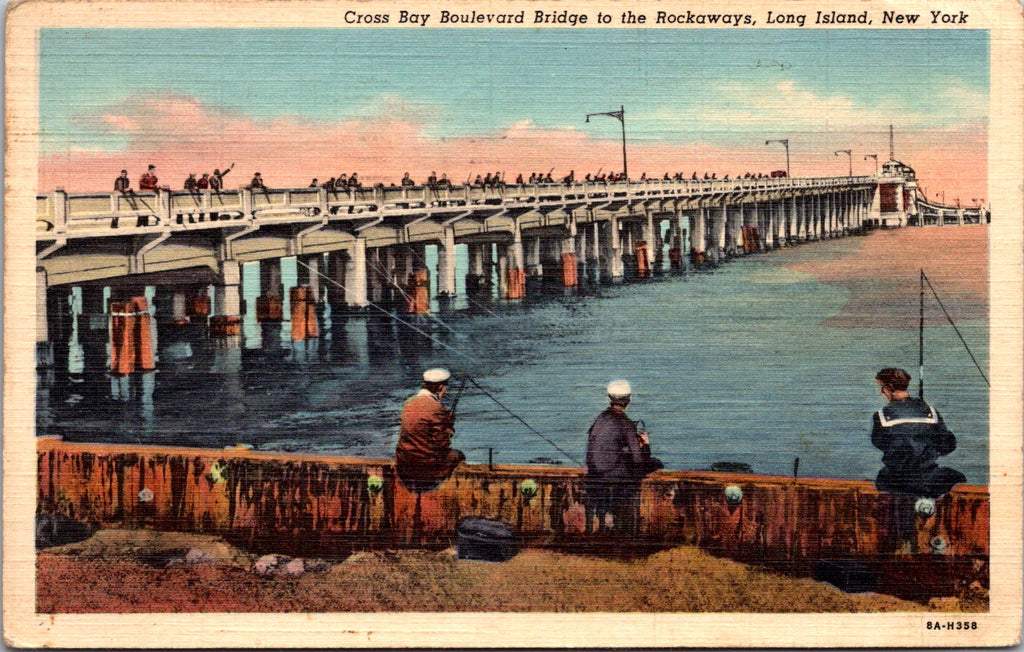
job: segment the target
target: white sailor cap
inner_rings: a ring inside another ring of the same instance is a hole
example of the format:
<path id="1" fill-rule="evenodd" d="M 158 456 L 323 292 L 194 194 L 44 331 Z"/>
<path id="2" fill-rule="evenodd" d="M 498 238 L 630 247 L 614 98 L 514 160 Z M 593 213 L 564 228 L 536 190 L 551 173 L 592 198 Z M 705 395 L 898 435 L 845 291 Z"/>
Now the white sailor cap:
<path id="1" fill-rule="evenodd" d="M 611 382 L 607 387 L 608 396 L 613 399 L 619 399 L 631 397 L 631 388 L 628 382 L 625 380 L 620 379 Z"/>
<path id="2" fill-rule="evenodd" d="M 448 370 L 441 368 L 436 368 L 434 369 L 430 369 L 424 372 L 423 377 L 424 382 L 435 383 L 443 383 L 449 381 L 451 375 Z"/>

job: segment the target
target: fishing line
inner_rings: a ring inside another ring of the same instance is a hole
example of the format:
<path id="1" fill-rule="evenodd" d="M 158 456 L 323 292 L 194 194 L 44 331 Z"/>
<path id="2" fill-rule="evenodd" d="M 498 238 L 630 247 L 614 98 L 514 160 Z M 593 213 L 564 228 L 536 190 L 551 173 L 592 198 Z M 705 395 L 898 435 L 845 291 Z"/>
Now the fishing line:
<path id="1" fill-rule="evenodd" d="M 382 274 L 393 287 L 408 301 L 413 297 L 402 288 L 398 281 L 392 278 L 386 267 L 380 263 L 374 264 L 368 256 L 366 263 L 378 271 L 377 273 Z M 458 332 L 448 324 L 441 320 L 441 318 L 432 313 L 428 312 L 427 315 L 429 317 L 453 334 L 458 335 Z"/>
<path id="2" fill-rule="evenodd" d="M 521 423 L 532 432 L 543 439 L 568 458 L 579 466 L 583 466 L 581 462 L 565 451 L 550 439 L 542 434 L 511 410 L 469 376 L 462 376 L 510 415 Z M 395 314 L 373 303 L 368 301 L 367 304 L 389 316 L 456 354 L 473 362 L 479 362 L 478 360 L 443 342 L 413 325 L 401 319 Z M 312 272 L 336 285 L 344 291 L 348 292 L 344 285 L 318 271 L 300 260 L 296 259 L 297 263 L 305 267 Z"/>
<path id="3" fill-rule="evenodd" d="M 583 466 L 583 464 L 573 456 L 567 452 L 550 439 L 535 429 L 519 416 L 513 412 L 489 392 L 478 384 L 472 377 L 464 376 L 469 382 L 486 396 L 496 403 L 500 407 L 530 430 L 530 431 L 544 440 L 570 460 L 579 466 Z"/>
<path id="4" fill-rule="evenodd" d="M 987 386 L 991 386 L 988 379 L 967 343 L 946 309 L 933 286 L 928 278 L 922 270 L 922 277 L 932 292 L 944 314 L 958 336 L 965 349 L 971 358 Z"/>

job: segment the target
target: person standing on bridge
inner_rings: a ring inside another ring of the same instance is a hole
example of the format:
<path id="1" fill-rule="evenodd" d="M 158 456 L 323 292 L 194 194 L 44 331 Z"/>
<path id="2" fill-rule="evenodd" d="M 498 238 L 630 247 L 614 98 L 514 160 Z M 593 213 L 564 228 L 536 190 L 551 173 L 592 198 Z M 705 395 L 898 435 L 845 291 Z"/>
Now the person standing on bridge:
<path id="1" fill-rule="evenodd" d="M 412 180 L 409 172 L 405 172 L 403 177 L 401 181 L 401 186 L 405 187 L 410 186 L 416 186 L 414 180 Z"/>
<path id="2" fill-rule="evenodd" d="M 443 405 L 442 400 L 447 392 L 451 375 L 446 369 L 430 369 L 423 373 L 422 387 L 418 393 L 406 401 L 401 416 L 399 440 L 396 449 L 396 472 L 403 484 L 413 493 L 423 493 L 433 490 L 443 482 L 466 457 L 462 452 L 451 448 L 451 440 L 454 434 L 454 412 Z"/>
<path id="3" fill-rule="evenodd" d="M 210 179 L 210 190 L 219 191 L 224 188 L 224 178 L 234 167 L 235 163 L 233 163 L 222 172 L 219 169 L 215 168 Z"/>
<path id="4" fill-rule="evenodd" d="M 957 470 L 937 465 L 937 459 L 954 451 L 956 447 L 956 437 L 946 426 L 940 414 L 922 399 L 910 397 L 908 391 L 911 377 L 905 370 L 894 368 L 880 370 L 875 378 L 888 404 L 873 415 L 871 443 L 882 451 L 884 467 L 878 474 L 874 485 L 883 492 L 933 499 L 948 493 L 953 486 L 966 481 L 965 476 Z"/>
<path id="5" fill-rule="evenodd" d="M 607 518 L 611 516 L 611 532 L 624 537 L 634 537 L 639 531 L 639 505 L 641 482 L 646 475 L 663 467 L 659 459 L 652 457 L 647 434 L 628 418 L 625 412 L 631 401 L 631 387 L 626 380 L 615 380 L 606 387 L 610 406 L 599 415 L 589 430 L 585 461 L 586 465 L 585 498 L 587 518 L 586 531 L 592 531 L 594 517 L 598 518 L 598 529 L 608 529 Z"/>

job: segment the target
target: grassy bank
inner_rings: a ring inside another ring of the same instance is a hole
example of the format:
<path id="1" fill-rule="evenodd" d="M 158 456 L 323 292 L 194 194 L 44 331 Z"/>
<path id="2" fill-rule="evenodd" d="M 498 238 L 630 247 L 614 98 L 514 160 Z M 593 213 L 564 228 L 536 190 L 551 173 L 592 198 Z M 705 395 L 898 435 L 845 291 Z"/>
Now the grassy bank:
<path id="1" fill-rule="evenodd" d="M 452 552 L 408 551 L 360 553 L 329 566 L 326 571 L 291 577 L 262 577 L 251 571 L 257 558 L 214 537 L 146 531 L 103 530 L 85 542 L 42 551 L 37 556 L 37 611 L 44 613 L 153 612 L 342 612 L 409 611 L 543 611 L 548 612 L 605 611 L 734 612 L 866 612 L 927 610 L 926 606 L 876 594 L 847 595 L 824 583 L 763 572 L 738 563 L 709 556 L 696 548 L 680 547 L 628 562 L 526 549 L 510 561 L 498 564 L 458 560 Z M 203 550 L 202 564 L 161 567 L 166 550 Z"/>

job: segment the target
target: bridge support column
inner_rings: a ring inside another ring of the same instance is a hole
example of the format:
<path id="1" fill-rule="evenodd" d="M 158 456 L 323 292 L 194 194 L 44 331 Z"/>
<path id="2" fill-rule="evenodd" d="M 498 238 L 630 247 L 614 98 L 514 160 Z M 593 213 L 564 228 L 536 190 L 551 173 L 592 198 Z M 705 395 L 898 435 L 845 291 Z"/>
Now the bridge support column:
<path id="1" fill-rule="evenodd" d="M 645 207 L 645 219 L 642 225 L 642 229 L 641 238 L 644 244 L 646 260 L 646 270 L 639 268 L 641 276 L 652 277 L 655 270 L 659 267 L 661 258 L 660 253 L 660 238 L 655 224 L 654 213 Z M 639 249 L 637 249 L 638 259 L 638 266 L 645 261 L 640 260 L 641 254 Z"/>
<path id="2" fill-rule="evenodd" d="M 258 323 L 277 323 L 283 321 L 283 287 L 281 275 L 281 260 L 277 258 L 272 258 L 259 261 L 261 295 L 256 300 L 256 315 Z"/>
<path id="3" fill-rule="evenodd" d="M 596 221 L 592 221 L 588 228 L 590 234 L 589 241 L 589 249 L 585 250 L 586 254 L 586 271 L 588 284 L 594 288 L 602 282 L 601 265 L 601 244 L 600 231 L 601 227 L 600 223 Z M 593 220 L 593 213 L 591 217 Z"/>
<path id="4" fill-rule="evenodd" d="M 826 196 L 827 231 L 828 238 L 834 238 L 837 234 L 837 227 L 835 193 L 829 192 Z"/>
<path id="5" fill-rule="evenodd" d="M 215 316 L 210 319 L 210 335 L 219 338 L 234 338 L 230 341 L 236 346 L 240 344 L 241 325 L 241 266 L 237 260 L 228 259 L 220 262 L 220 277 L 214 288 L 214 302 L 216 310 Z"/>
<path id="6" fill-rule="evenodd" d="M 344 301 L 349 309 L 364 310 L 369 304 L 367 293 L 367 249 L 365 237 L 356 237 L 353 242 L 348 252 L 343 270 L 345 280 L 344 287 Z"/>
<path id="7" fill-rule="evenodd" d="M 430 274 L 426 265 L 425 250 L 425 245 L 417 244 L 409 244 L 404 247 L 404 256 L 402 256 L 407 281 L 404 289 L 406 300 L 406 312 L 410 314 L 428 314 L 430 310 Z"/>
<path id="8" fill-rule="evenodd" d="M 468 244 L 468 272 L 466 276 L 466 294 L 472 299 L 490 299 L 493 291 L 492 270 L 492 251 L 493 245 L 489 243 L 477 244 Z"/>
<path id="9" fill-rule="evenodd" d="M 691 240 L 690 256 L 693 266 L 700 268 L 707 261 L 706 246 L 706 208 L 700 205 L 690 217 L 690 231 L 692 235 Z"/>
<path id="10" fill-rule="evenodd" d="M 785 205 L 787 217 L 785 221 L 785 240 L 787 244 L 794 245 L 800 242 L 800 218 L 797 214 L 797 194 L 785 201 Z"/>
<path id="11" fill-rule="evenodd" d="M 572 288 L 578 285 L 579 268 L 577 256 L 577 239 L 578 235 L 576 227 L 575 220 L 570 216 L 568 220 L 568 234 L 562 238 L 559 249 L 561 265 L 561 280 L 563 288 Z"/>
<path id="12" fill-rule="evenodd" d="M 737 256 L 742 251 L 743 241 L 743 234 L 742 230 L 743 222 L 743 203 L 738 203 L 727 211 L 727 252 L 729 256 Z"/>
<path id="13" fill-rule="evenodd" d="M 807 230 L 805 204 L 805 197 L 800 197 L 794 196 L 793 201 L 793 212 L 795 219 L 795 236 L 799 242 L 807 241 Z"/>
<path id="14" fill-rule="evenodd" d="M 761 250 L 761 233 L 759 220 L 758 204 L 756 200 L 743 207 L 743 221 L 744 249 L 745 253 L 753 253 Z"/>
<path id="15" fill-rule="evenodd" d="M 775 227 L 774 232 L 775 248 L 785 247 L 787 243 L 786 236 L 786 223 L 785 200 L 780 198 L 774 202 Z"/>
<path id="16" fill-rule="evenodd" d="M 506 254 L 503 258 L 504 266 L 501 276 L 502 289 L 504 298 L 512 300 L 521 299 L 526 296 L 526 282 L 525 255 L 519 218 L 514 218 L 513 223 L 513 240 L 507 248 Z"/>
<path id="17" fill-rule="evenodd" d="M 763 238 L 764 248 L 768 250 L 773 249 L 775 245 L 775 234 L 776 224 L 774 206 L 774 200 L 768 200 L 765 204 L 762 212 L 763 232 Z"/>
<path id="18" fill-rule="evenodd" d="M 81 310 L 76 320 L 77 326 L 78 344 L 81 350 L 81 367 L 78 371 L 85 377 L 87 386 L 97 386 L 93 378 L 106 372 L 108 359 L 107 348 L 109 341 L 109 316 L 102 286 L 81 286 L 82 299 Z"/>
<path id="19" fill-rule="evenodd" d="M 437 290 L 438 297 L 446 297 L 450 299 L 456 295 L 456 251 L 455 232 L 453 227 L 444 227 L 441 244 L 438 249 Z"/>
<path id="20" fill-rule="evenodd" d="M 605 232 L 605 237 L 602 242 L 602 250 L 600 258 L 604 265 L 602 276 L 604 282 L 613 283 L 620 283 L 624 277 L 623 249 L 619 230 L 620 226 L 619 218 L 611 215 L 608 220 L 603 224 L 602 228 Z"/>
<path id="21" fill-rule="evenodd" d="M 37 367 L 44 368 L 53 367 L 57 382 L 63 382 L 67 377 L 69 370 L 69 356 L 73 326 L 73 294 L 71 286 L 57 286 L 53 288 L 46 288 L 46 272 L 37 270 L 37 353 L 36 357 Z"/>
<path id="22" fill-rule="evenodd" d="M 718 263 L 723 260 L 726 244 L 726 231 L 727 209 L 724 201 L 720 204 L 712 209 L 712 236 L 710 245 L 708 248 L 712 255 L 714 262 Z"/>
<path id="23" fill-rule="evenodd" d="M 321 292 L 322 257 L 321 253 L 296 257 L 300 264 L 297 265 L 297 276 L 299 285 L 310 287 L 310 298 L 315 303 L 320 302 Z"/>
<path id="24" fill-rule="evenodd" d="M 816 193 L 809 196 L 809 222 L 808 226 L 810 231 L 810 237 L 816 241 L 821 239 L 821 195 Z"/>

